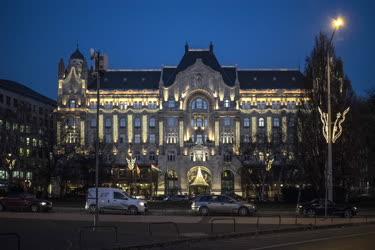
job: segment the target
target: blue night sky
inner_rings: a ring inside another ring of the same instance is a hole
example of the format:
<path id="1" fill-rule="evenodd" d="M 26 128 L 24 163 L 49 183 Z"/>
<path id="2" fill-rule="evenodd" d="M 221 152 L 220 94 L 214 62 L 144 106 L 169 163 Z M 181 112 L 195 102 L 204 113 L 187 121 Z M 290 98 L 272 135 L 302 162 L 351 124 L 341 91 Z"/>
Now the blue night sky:
<path id="1" fill-rule="evenodd" d="M 183 54 L 186 40 L 192 48 L 207 48 L 211 40 L 214 45 L 214 51 L 222 65 L 237 65 L 241 68 L 303 68 L 305 59 L 313 47 L 314 37 L 320 31 L 330 32 L 330 19 L 340 14 L 347 19 L 347 26 L 335 36 L 336 53 L 344 59 L 345 69 L 357 93 L 364 94 L 366 90 L 375 87 L 374 80 L 375 36 L 373 24 L 375 23 L 375 1 L 319 1 L 315 0 L 277 1 L 151 1 L 72 1 L 68 0 L 50 1 L 7 0 L 1 1 L 0 16 L 0 78 L 18 81 L 51 98 L 57 98 L 57 65 L 60 58 L 64 58 L 65 63 L 76 47 L 77 41 L 80 49 L 88 60 L 89 48 L 96 48 L 108 54 L 110 68 L 159 68 L 163 65 L 177 65 Z"/>

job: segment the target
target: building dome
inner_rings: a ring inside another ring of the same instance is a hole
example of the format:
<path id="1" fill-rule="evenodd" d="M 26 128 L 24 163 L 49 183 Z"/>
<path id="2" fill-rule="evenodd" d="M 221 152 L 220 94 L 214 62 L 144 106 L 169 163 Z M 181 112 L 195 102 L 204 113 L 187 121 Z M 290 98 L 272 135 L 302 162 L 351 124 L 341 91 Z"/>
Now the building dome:
<path id="1" fill-rule="evenodd" d="M 83 55 L 79 50 L 78 48 L 77 48 L 74 53 L 71 54 L 70 59 L 77 59 L 84 60 L 84 56 Z"/>

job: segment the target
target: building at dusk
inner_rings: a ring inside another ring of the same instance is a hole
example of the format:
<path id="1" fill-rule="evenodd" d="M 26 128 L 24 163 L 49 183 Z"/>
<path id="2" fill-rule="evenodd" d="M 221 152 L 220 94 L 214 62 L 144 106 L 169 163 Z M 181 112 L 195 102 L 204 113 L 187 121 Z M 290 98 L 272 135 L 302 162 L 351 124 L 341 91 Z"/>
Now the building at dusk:
<path id="1" fill-rule="evenodd" d="M 195 194 L 205 192 L 235 194 L 246 196 L 253 195 L 261 182 L 249 181 L 246 176 L 262 166 L 268 171 L 272 169 L 279 170 L 272 174 L 276 176 L 273 183 L 280 185 L 283 179 L 280 170 L 293 161 L 293 143 L 297 136 L 295 114 L 305 95 L 306 87 L 304 76 L 298 69 L 246 69 L 234 65 L 224 66 L 218 60 L 214 52 L 214 48 L 211 43 L 207 49 L 194 49 L 186 45 L 181 61 L 176 66 L 165 66 L 155 69 L 108 69 L 108 60 L 105 56 L 100 68 L 100 95 L 99 136 L 101 152 L 101 168 L 108 169 L 101 174 L 101 184 L 121 187 L 134 193 L 150 195 L 160 194 L 183 193 Z M 65 66 L 63 59 L 59 62 L 58 85 L 58 105 L 56 110 L 57 128 L 57 144 L 61 154 L 67 146 L 74 145 L 76 151 L 84 155 L 89 155 L 95 151 L 96 125 L 96 82 L 95 69 L 89 69 L 87 60 L 77 48 Z M 131 172 L 128 167 L 129 158 L 136 158 L 136 167 Z M 268 185 L 267 191 L 271 197 L 275 185 Z"/>
<path id="2" fill-rule="evenodd" d="M 0 189 L 6 190 L 11 186 L 31 191 L 32 190 L 46 193 L 49 182 L 48 174 L 51 168 L 51 156 L 55 142 L 55 131 L 54 126 L 53 111 L 56 107 L 56 101 L 44 96 L 21 84 L 10 80 L 0 80 L 0 185 Z"/>

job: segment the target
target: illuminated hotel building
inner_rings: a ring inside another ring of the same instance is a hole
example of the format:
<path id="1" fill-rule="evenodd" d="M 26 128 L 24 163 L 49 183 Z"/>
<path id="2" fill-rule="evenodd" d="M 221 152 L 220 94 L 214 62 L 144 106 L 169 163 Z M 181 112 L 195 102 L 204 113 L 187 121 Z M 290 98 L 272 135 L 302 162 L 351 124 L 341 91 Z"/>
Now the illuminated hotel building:
<path id="1" fill-rule="evenodd" d="M 243 69 L 236 66 L 224 66 L 218 63 L 211 43 L 208 49 L 191 49 L 186 44 L 184 55 L 177 66 L 164 66 L 158 69 L 108 69 L 106 60 L 101 64 L 99 134 L 104 159 L 110 166 L 113 179 L 106 182 L 113 185 L 121 185 L 120 172 L 127 172 L 127 160 L 130 152 L 140 166 L 156 166 L 150 170 L 159 169 L 157 185 L 152 189 L 153 194 L 170 193 L 176 191 L 183 193 L 197 193 L 204 192 L 245 194 L 241 176 L 241 169 L 256 162 L 264 162 L 268 152 L 262 150 L 261 145 L 272 143 L 282 146 L 282 155 L 290 158 L 294 157 L 287 151 L 295 137 L 295 113 L 305 93 L 304 75 L 297 69 Z M 96 79 L 92 74 L 96 70 L 88 69 L 86 60 L 78 49 L 71 55 L 67 68 L 60 60 L 59 69 L 57 123 L 57 139 L 60 146 L 75 143 L 81 152 L 95 151 L 96 125 Z M 248 145 L 259 145 L 251 154 L 244 154 L 242 148 Z M 275 156 L 272 164 L 277 167 L 285 163 L 282 156 Z"/>

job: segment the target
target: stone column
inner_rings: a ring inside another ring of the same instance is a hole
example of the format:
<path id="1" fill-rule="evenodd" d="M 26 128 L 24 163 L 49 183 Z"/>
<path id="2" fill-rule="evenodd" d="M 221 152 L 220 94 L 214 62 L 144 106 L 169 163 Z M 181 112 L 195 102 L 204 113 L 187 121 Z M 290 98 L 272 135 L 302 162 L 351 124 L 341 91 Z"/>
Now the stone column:
<path id="1" fill-rule="evenodd" d="M 267 137 L 269 144 L 272 140 L 272 117 L 269 117 L 268 115 L 267 120 Z"/>
<path id="2" fill-rule="evenodd" d="M 284 116 L 282 118 L 282 141 L 284 144 L 287 140 L 287 118 L 288 117 Z"/>
<path id="3" fill-rule="evenodd" d="M 251 131 L 252 137 L 252 142 L 256 142 L 257 128 L 257 119 L 256 117 L 252 117 Z"/>
<path id="4" fill-rule="evenodd" d="M 83 146 L 85 145 L 85 122 L 86 121 L 82 120 L 80 122 L 80 145 Z"/>
<path id="5" fill-rule="evenodd" d="M 118 116 L 119 115 L 115 114 L 113 116 L 113 142 L 116 143 L 118 142 Z"/>
<path id="6" fill-rule="evenodd" d="M 127 128 L 128 126 L 128 143 L 132 143 L 133 137 L 133 118 L 132 114 L 128 114 L 127 117 L 127 122 L 128 120 L 127 126 L 128 124 Z"/>
<path id="7" fill-rule="evenodd" d="M 99 117 L 99 141 L 102 142 L 103 142 L 104 136 L 104 119 L 103 114 L 100 114 Z"/>
<path id="8" fill-rule="evenodd" d="M 146 143 L 147 142 L 148 134 L 148 125 L 147 120 L 148 122 L 147 115 L 143 115 L 142 118 L 142 139 L 143 143 Z"/>

